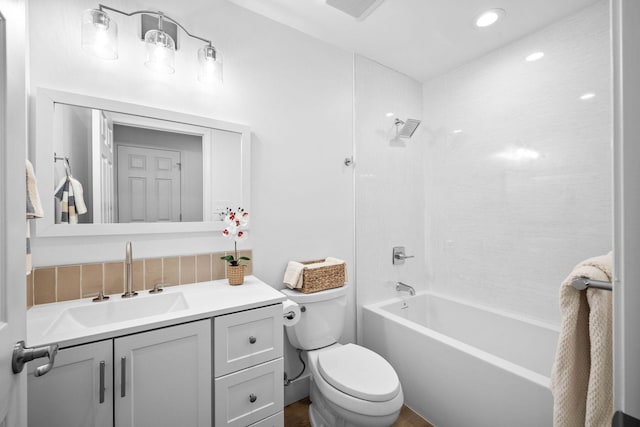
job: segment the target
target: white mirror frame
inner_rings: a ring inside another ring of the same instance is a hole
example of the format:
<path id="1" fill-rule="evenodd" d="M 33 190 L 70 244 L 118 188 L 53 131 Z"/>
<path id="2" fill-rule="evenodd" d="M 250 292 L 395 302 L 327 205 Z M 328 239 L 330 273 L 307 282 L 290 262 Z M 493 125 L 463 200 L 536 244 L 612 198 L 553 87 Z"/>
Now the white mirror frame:
<path id="1" fill-rule="evenodd" d="M 54 180 L 54 151 L 52 142 L 45 142 L 54 135 L 54 110 L 56 102 L 65 104 L 127 114 L 237 133 L 241 135 L 241 169 L 238 173 L 238 181 L 240 186 L 242 207 L 250 213 L 250 162 L 251 134 L 249 126 L 134 104 L 43 88 L 38 88 L 36 96 L 35 139 L 32 143 L 31 155 L 38 181 L 38 190 L 43 204 L 44 217 L 35 221 L 35 233 L 37 237 L 78 236 L 88 236 L 130 234 L 155 234 L 218 231 L 225 229 L 224 221 L 141 223 L 86 224 L 55 224 L 55 217 L 53 200 Z M 204 199 L 205 206 L 211 206 L 211 196 L 207 195 Z M 211 149 L 206 143 L 203 147 L 203 155 Z M 205 179 L 211 179 L 211 173 L 205 173 Z"/>

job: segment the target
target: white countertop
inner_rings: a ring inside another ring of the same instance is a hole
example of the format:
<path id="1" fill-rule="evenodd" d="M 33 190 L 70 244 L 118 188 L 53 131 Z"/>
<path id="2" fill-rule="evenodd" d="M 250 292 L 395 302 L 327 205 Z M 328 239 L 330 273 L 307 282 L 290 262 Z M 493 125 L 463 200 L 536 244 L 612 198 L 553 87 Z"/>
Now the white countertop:
<path id="1" fill-rule="evenodd" d="M 212 317 L 278 303 L 285 300 L 286 296 L 254 276 L 246 276 L 243 285 L 230 286 L 226 279 L 185 285 L 166 287 L 160 295 L 175 293 L 182 293 L 186 307 L 172 312 L 110 323 L 91 327 L 82 326 L 66 328 L 54 328 L 56 324 L 69 309 L 102 304 L 126 304 L 119 295 L 110 295 L 110 300 L 93 303 L 90 298 L 34 306 L 27 311 L 27 335 L 26 344 L 30 347 L 58 343 L 62 348 L 173 325 Z M 139 303 L 143 303 L 142 299 L 157 297 L 147 291 L 140 291 L 138 296 L 134 297 Z M 104 308 L 117 307 L 113 305 Z"/>

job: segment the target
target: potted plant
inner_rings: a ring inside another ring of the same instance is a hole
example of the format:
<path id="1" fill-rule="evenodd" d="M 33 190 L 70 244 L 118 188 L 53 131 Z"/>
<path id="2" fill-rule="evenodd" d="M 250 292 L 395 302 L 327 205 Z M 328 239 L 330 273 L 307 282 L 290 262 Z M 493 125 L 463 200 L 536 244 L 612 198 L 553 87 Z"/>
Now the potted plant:
<path id="1" fill-rule="evenodd" d="M 230 285 L 241 285 L 244 281 L 244 265 L 239 264 L 241 260 L 247 261 L 251 258 L 244 256 L 238 257 L 237 243 L 246 239 L 248 236 L 246 229 L 248 225 L 249 215 L 244 209 L 239 207 L 237 211 L 227 208 L 224 221 L 228 224 L 222 233 L 226 237 L 234 239 L 234 254 L 220 257 L 229 263 L 227 267 L 227 277 Z"/>

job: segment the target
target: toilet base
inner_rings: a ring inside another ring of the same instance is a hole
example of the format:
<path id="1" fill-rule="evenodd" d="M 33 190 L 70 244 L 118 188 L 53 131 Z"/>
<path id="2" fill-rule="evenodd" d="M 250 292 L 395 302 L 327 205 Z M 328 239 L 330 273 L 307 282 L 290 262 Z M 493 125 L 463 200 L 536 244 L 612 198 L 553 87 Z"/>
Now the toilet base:
<path id="1" fill-rule="evenodd" d="M 400 410 L 392 414 L 384 416 L 372 416 L 354 413 L 331 402 L 322 395 L 315 384 L 312 377 L 310 383 L 310 399 L 312 403 L 309 407 L 309 418 L 312 427 L 389 427 L 397 420 Z"/>

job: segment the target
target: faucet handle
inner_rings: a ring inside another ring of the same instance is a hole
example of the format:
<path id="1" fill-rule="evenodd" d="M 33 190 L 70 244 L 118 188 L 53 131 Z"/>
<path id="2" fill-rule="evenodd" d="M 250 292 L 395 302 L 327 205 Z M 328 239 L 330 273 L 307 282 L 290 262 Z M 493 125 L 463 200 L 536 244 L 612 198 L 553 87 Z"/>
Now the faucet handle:
<path id="1" fill-rule="evenodd" d="M 100 290 L 98 294 L 95 298 L 92 299 L 92 302 L 99 302 L 104 301 L 109 299 L 109 296 L 105 295 L 104 294 L 103 290 Z"/>
<path id="2" fill-rule="evenodd" d="M 149 290 L 149 293 L 153 294 L 154 293 L 159 293 L 163 292 L 164 288 L 163 290 L 164 284 L 162 283 L 156 283 L 153 288 L 154 289 Z"/>

